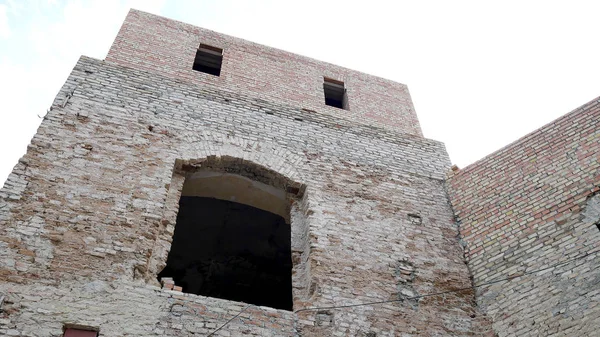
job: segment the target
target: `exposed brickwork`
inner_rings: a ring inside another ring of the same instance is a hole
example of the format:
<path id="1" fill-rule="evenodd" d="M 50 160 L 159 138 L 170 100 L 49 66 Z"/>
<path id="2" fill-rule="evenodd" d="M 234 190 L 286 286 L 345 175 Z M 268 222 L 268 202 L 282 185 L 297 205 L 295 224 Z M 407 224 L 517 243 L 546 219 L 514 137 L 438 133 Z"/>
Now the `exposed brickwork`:
<path id="1" fill-rule="evenodd" d="M 107 56 L 106 61 L 168 76 L 196 84 L 210 85 L 240 93 L 251 93 L 262 98 L 284 102 L 294 106 L 402 132 L 418 135 L 423 135 L 406 85 L 265 46 L 139 11 L 132 10 L 127 17 Z M 200 42 L 223 49 L 223 65 L 220 77 L 191 70 Z M 324 76 L 343 81 L 347 89 L 349 110 L 343 110 L 325 105 L 323 86 Z"/>
<path id="2" fill-rule="evenodd" d="M 466 258 L 476 283 L 481 283 L 538 269 L 600 249 L 600 232 L 594 223 L 600 220 L 600 214 L 595 212 L 595 199 L 589 198 L 600 190 L 600 109 L 599 98 L 591 102 L 466 168 L 450 174 L 448 181 L 448 191 L 460 225 L 461 236 L 464 241 Z M 555 335 L 568 336 L 596 336 L 600 327 L 600 295 L 599 280 L 600 253 L 583 259 L 562 265 L 554 269 L 481 288 L 478 292 L 478 301 L 494 320 L 494 329 L 501 336 Z"/>
<path id="3" fill-rule="evenodd" d="M 468 287 L 470 283 L 451 210 L 442 183 L 450 164 L 442 143 L 333 116 L 231 92 L 83 57 L 59 94 L 28 149 L 0 194 L 0 294 L 7 295 L 0 320 L 0 334 L 31 336 L 58 336 L 65 322 L 100 328 L 100 336 L 176 336 L 208 333 L 244 308 L 242 303 L 193 295 L 162 288 L 151 277 L 161 260 L 160 248 L 168 244 L 169 223 L 181 180 L 173 173 L 178 163 L 227 160 L 228 167 L 264 167 L 306 188 L 292 207 L 291 219 L 294 268 L 293 283 L 294 309 L 402 298 L 407 291 L 424 294 Z M 400 335 L 479 336 L 489 332 L 490 325 L 474 306 L 474 292 L 467 291 L 404 302 L 340 309 L 293 312 L 252 307 L 217 334 L 221 336 L 396 336 Z M 412 268 L 407 279 L 402 277 L 401 266 Z"/>
<path id="4" fill-rule="evenodd" d="M 598 254 L 574 261 L 569 260 L 600 249 L 600 104 L 598 99 L 466 168 L 452 170 L 443 144 L 423 138 L 408 92 L 404 85 L 134 10 L 129 14 L 105 62 L 82 57 L 58 95 L 27 150 L 0 191 L 0 336 L 60 336 L 65 327 L 99 330 L 99 336 L 163 336 L 206 335 L 244 309 L 243 313 L 215 335 L 222 336 L 461 336 L 594 335 L 600 327 Z M 204 171 L 240 176 L 279 191 L 291 237 L 293 311 L 251 306 L 238 302 L 183 293 L 184 287 L 167 277 L 161 286 L 156 275 L 165 267 L 187 174 Z M 224 49 L 223 69 L 219 77 L 191 70 L 195 53 L 200 42 Z M 349 111 L 324 105 L 323 76 L 345 81 Z M 471 276 L 476 284 L 513 276 L 511 280 L 472 289 Z M 398 302 L 342 308 L 328 307 L 387 300 Z M 565 260 L 563 265 L 537 273 L 521 275 Z"/>

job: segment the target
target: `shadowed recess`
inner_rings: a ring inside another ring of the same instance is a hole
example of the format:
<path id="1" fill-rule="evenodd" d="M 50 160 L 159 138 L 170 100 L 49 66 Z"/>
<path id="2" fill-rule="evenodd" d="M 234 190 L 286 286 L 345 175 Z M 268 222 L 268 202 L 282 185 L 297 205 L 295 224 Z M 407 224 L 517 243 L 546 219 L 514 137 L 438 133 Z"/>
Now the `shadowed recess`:
<path id="1" fill-rule="evenodd" d="M 279 309 L 292 310 L 291 270 L 291 237 L 290 228 L 282 216 L 240 203 L 206 197 L 182 196 L 171 249 L 169 253 L 166 266 L 157 278 L 172 277 L 178 286 L 182 286 L 184 292 L 271 307 Z"/>

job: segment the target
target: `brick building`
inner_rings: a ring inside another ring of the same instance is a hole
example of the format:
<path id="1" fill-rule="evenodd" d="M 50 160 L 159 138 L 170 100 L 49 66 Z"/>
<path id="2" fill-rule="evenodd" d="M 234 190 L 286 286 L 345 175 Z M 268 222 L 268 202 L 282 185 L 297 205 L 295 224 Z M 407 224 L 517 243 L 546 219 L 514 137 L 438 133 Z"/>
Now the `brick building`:
<path id="1" fill-rule="evenodd" d="M 82 57 L 57 96 L 23 158 L 18 163 L 0 192 L 0 334 L 10 336 L 263 336 L 459 336 L 592 335 L 600 326 L 600 276 L 596 252 L 600 247 L 600 110 L 598 99 L 464 169 L 452 171 L 443 143 L 424 138 L 405 85 L 134 10 L 130 11 L 105 61 Z"/>

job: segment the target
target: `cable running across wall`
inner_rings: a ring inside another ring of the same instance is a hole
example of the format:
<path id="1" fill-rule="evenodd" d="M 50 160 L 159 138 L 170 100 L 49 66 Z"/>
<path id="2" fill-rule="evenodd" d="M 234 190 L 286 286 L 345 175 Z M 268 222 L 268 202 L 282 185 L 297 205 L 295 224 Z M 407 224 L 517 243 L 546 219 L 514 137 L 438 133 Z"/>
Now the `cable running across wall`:
<path id="1" fill-rule="evenodd" d="M 305 311 L 324 310 L 339 309 L 344 308 L 374 305 L 390 303 L 423 298 L 448 294 L 462 291 L 475 289 L 477 288 L 515 279 L 525 276 L 541 272 L 579 260 L 593 255 L 599 252 L 600 250 L 596 250 L 591 252 L 579 255 L 575 257 L 549 266 L 531 271 L 486 282 L 469 287 L 461 288 L 448 291 L 420 295 L 416 296 L 399 298 L 400 299 L 378 301 L 366 302 L 354 304 L 332 306 L 320 307 L 312 307 L 295 310 L 294 314 Z M 234 319 L 236 318 L 253 305 L 249 305 L 237 314 L 208 335 L 207 336 L 209 337 L 224 327 Z"/>

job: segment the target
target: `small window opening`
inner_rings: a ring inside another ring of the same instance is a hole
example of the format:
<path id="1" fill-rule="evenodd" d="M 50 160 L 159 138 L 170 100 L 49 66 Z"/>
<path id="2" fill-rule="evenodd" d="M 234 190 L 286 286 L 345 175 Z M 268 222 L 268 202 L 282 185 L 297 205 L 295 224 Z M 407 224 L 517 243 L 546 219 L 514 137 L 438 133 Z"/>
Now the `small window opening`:
<path id="1" fill-rule="evenodd" d="M 157 276 L 164 281 L 172 277 L 173 287 L 181 287 L 184 292 L 288 310 L 292 310 L 292 274 L 290 204 L 286 191 L 236 174 L 207 171 L 199 171 L 186 175 L 180 200 L 173 239 L 165 267 Z"/>
<path id="2" fill-rule="evenodd" d="M 65 328 L 63 337 L 96 337 L 98 336 L 98 332 L 94 330 L 81 329 L 75 328 Z"/>
<path id="3" fill-rule="evenodd" d="M 343 82 L 328 78 L 324 78 L 324 82 L 323 87 L 324 87 L 325 103 L 326 105 L 336 107 L 342 109 L 347 109 L 347 97 L 345 87 Z"/>
<path id="4" fill-rule="evenodd" d="M 221 67 L 223 58 L 223 49 L 203 44 L 200 45 L 197 51 L 193 66 L 193 70 L 202 72 L 217 76 L 220 76 Z"/>

